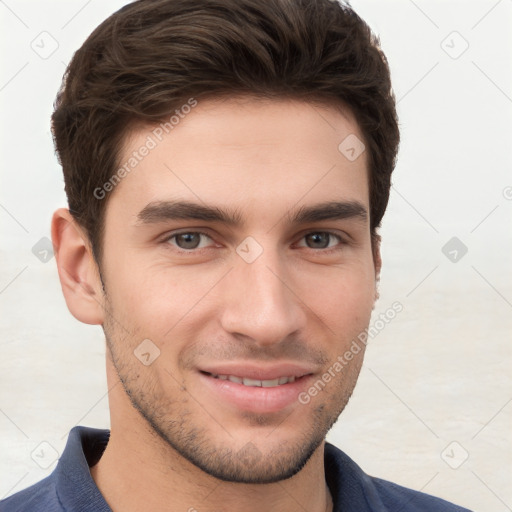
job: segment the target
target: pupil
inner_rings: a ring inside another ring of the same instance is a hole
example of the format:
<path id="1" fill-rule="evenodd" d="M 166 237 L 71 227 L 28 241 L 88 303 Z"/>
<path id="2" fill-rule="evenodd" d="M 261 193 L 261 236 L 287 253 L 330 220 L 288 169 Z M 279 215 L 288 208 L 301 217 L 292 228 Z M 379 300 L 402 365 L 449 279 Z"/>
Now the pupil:
<path id="1" fill-rule="evenodd" d="M 200 239 L 199 234 L 195 233 L 185 233 L 177 235 L 177 242 L 180 247 L 184 249 L 192 249 L 196 248 L 199 244 Z"/>
<path id="2" fill-rule="evenodd" d="M 327 233 L 314 233 L 306 236 L 310 237 L 309 238 L 309 241 L 312 241 L 318 248 L 318 244 L 320 244 L 321 248 L 325 248 L 328 246 L 329 242 L 329 234 Z"/>

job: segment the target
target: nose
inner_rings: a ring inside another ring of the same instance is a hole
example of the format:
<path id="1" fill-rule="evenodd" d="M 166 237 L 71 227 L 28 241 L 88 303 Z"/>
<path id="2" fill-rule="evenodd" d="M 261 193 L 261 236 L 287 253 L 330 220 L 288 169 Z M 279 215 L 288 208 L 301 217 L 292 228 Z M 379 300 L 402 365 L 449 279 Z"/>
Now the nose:
<path id="1" fill-rule="evenodd" d="M 305 325 L 306 317 L 303 304 L 298 296 L 294 294 L 294 286 L 284 265 L 280 263 L 278 255 L 272 256 L 267 249 L 256 261 L 249 263 L 239 259 L 230 273 L 224 283 L 224 308 L 221 315 L 221 323 L 224 330 L 237 337 L 247 339 L 261 346 L 276 344 L 284 341 L 293 334 L 301 331 Z"/>

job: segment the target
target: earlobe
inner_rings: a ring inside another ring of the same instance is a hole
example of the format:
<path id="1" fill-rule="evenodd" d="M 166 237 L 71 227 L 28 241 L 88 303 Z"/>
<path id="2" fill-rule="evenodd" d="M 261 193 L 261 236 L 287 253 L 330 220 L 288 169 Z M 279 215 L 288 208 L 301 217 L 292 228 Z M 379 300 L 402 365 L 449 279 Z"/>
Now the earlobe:
<path id="1" fill-rule="evenodd" d="M 61 208 L 55 211 L 52 220 L 52 239 L 62 290 L 69 310 L 74 317 L 85 324 L 103 324 L 104 316 L 104 297 L 98 270 L 88 239 L 81 227 L 79 227 L 67 208 Z"/>

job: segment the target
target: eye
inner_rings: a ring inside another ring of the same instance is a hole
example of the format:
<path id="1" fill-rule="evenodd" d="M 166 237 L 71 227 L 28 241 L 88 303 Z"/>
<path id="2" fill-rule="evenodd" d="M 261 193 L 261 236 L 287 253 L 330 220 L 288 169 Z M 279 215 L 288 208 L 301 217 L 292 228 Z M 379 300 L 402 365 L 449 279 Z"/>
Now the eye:
<path id="1" fill-rule="evenodd" d="M 306 247 L 314 249 L 331 249 L 337 245 L 341 245 L 343 242 L 342 238 L 338 235 L 330 232 L 322 232 L 312 232 L 305 235 L 301 240 L 304 240 L 306 244 Z M 300 244 L 298 245 L 304 247 L 304 245 Z"/>
<path id="2" fill-rule="evenodd" d="M 172 244 L 183 250 L 189 250 L 200 249 L 208 246 L 207 242 L 212 240 L 206 233 L 198 232 L 180 232 L 167 237 L 164 241 Z"/>

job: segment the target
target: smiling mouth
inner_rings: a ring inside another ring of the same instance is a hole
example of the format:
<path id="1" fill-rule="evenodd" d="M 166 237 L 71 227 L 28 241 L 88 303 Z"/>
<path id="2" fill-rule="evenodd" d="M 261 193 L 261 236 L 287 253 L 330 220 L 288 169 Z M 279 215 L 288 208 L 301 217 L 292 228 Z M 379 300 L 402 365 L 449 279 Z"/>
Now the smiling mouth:
<path id="1" fill-rule="evenodd" d="M 278 378 L 266 380 L 260 380 L 244 377 L 232 375 L 225 375 L 215 374 L 207 372 L 201 372 L 206 375 L 214 378 L 220 380 L 227 380 L 234 383 L 239 384 L 250 387 L 264 387 L 269 388 L 284 385 L 294 382 L 304 377 L 287 376 L 283 376 Z"/>

